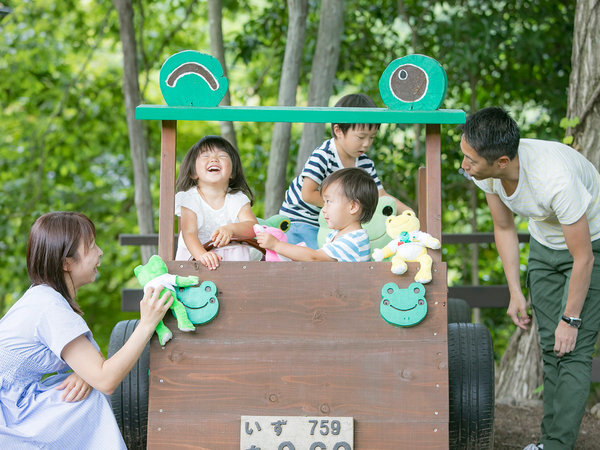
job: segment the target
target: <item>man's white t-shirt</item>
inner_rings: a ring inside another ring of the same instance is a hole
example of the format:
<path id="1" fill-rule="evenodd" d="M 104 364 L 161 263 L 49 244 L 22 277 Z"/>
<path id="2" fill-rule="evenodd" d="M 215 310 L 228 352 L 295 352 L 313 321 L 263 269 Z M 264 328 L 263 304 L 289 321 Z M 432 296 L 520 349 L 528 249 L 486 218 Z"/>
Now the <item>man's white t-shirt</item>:
<path id="1" fill-rule="evenodd" d="M 509 196 L 505 192 L 500 179 L 491 178 L 483 180 L 474 180 L 475 184 L 487 193 L 497 194 L 505 205 L 516 214 L 529 218 L 528 228 L 532 237 L 543 245 L 552 249 L 561 250 L 567 249 L 561 225 L 572 225 L 586 213 L 592 241 L 600 238 L 600 175 L 593 165 L 582 155 L 572 148 L 559 142 L 530 139 L 521 139 L 518 150 L 519 166 L 519 180 L 515 192 Z"/>

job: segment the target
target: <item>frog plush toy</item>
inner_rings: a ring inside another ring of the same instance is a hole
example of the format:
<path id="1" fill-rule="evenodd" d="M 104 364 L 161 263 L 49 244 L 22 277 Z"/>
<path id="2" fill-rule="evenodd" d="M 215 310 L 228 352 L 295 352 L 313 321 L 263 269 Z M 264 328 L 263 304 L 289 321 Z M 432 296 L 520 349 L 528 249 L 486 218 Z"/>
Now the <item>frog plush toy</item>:
<path id="1" fill-rule="evenodd" d="M 147 264 L 138 266 L 133 270 L 136 277 L 145 290 L 150 287 L 154 287 L 161 286 L 165 288 L 160 294 L 162 296 L 165 290 L 169 290 L 174 298 L 174 300 L 170 308 L 177 320 L 178 327 L 181 331 L 190 332 L 195 330 L 193 323 L 189 320 L 184 305 L 177 298 L 177 291 L 174 287 L 187 287 L 195 285 L 199 282 L 198 277 L 194 276 L 183 277 L 169 274 L 165 262 L 157 255 L 153 255 L 149 260 Z M 169 328 L 164 325 L 163 321 L 160 321 L 156 328 L 156 332 L 161 346 L 164 346 L 173 336 Z"/>
<path id="2" fill-rule="evenodd" d="M 432 279 L 432 259 L 427 253 L 427 248 L 435 249 L 439 249 L 441 245 L 440 241 L 429 234 L 420 231 L 420 222 L 413 211 L 408 210 L 397 216 L 389 217 L 386 222 L 386 229 L 387 233 L 393 240 L 384 247 L 375 249 L 372 256 L 375 261 L 382 261 L 383 259 L 393 255 L 391 269 L 392 273 L 400 275 L 406 272 L 407 268 L 406 262 L 420 262 L 420 268 L 414 278 L 417 283 L 429 283 Z"/>

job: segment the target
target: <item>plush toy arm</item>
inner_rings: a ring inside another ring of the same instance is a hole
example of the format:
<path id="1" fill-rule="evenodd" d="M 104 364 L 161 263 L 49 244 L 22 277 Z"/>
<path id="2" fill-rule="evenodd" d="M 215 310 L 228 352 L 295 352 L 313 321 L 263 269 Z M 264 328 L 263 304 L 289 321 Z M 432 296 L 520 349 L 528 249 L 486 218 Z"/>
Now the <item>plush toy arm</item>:
<path id="1" fill-rule="evenodd" d="M 441 246 L 441 242 L 437 239 L 432 236 L 428 233 L 422 232 L 420 232 L 421 234 L 420 238 L 424 245 L 429 248 L 434 249 L 439 249 Z"/>
<path id="2" fill-rule="evenodd" d="M 388 257 L 393 255 L 395 253 L 387 246 L 382 249 L 375 249 L 372 256 L 374 261 L 383 261 L 383 259 L 388 258 Z"/>
<path id="3" fill-rule="evenodd" d="M 176 276 L 176 280 L 175 284 L 179 287 L 188 287 L 193 286 L 199 283 L 199 278 L 196 276 L 190 276 L 184 277 L 180 276 Z"/>
<path id="4" fill-rule="evenodd" d="M 156 288 L 160 286 L 174 291 L 173 286 L 176 285 L 176 276 L 169 274 L 163 274 L 147 282 L 144 286 L 144 290 L 150 287 Z"/>

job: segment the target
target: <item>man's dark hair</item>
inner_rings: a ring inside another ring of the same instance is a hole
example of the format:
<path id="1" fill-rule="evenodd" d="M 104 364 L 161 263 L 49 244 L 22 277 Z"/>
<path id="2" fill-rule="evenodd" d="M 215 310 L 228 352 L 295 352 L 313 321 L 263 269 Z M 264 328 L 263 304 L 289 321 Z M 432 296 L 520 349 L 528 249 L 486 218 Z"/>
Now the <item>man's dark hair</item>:
<path id="1" fill-rule="evenodd" d="M 497 107 L 489 107 L 480 110 L 468 117 L 465 124 L 461 126 L 463 136 L 468 144 L 482 157 L 490 164 L 502 156 L 508 156 L 511 161 L 517 154 L 520 138 L 520 133 L 517 124 L 503 108 Z"/>
<path id="2" fill-rule="evenodd" d="M 341 97 L 335 105 L 335 107 L 350 108 L 376 108 L 377 106 L 373 100 L 367 94 L 351 94 Z M 381 124 L 375 123 L 360 124 L 356 123 L 331 123 L 331 129 L 332 137 L 335 137 L 334 131 L 334 125 L 338 125 L 344 136 L 349 129 L 361 128 L 359 129 L 378 130 Z"/>
<path id="3" fill-rule="evenodd" d="M 377 185 L 371 176 L 363 169 L 355 167 L 341 169 L 330 174 L 321 184 L 321 193 L 325 192 L 325 190 L 335 182 L 339 180 L 344 196 L 348 199 L 359 203 L 361 208 L 360 223 L 366 223 L 370 221 L 377 207 L 379 195 Z"/>

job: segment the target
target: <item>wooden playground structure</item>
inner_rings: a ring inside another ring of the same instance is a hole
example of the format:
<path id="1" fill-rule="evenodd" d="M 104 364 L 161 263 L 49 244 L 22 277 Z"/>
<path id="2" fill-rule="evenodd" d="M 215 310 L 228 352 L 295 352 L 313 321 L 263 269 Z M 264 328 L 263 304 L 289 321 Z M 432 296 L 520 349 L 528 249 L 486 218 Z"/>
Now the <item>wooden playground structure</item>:
<path id="1" fill-rule="evenodd" d="M 472 324 L 448 324 L 446 268 L 440 250 L 428 251 L 433 259 L 433 281 L 426 285 L 427 316 L 413 327 L 392 326 L 381 317 L 382 287 L 391 281 L 404 290 L 413 282 L 417 264 L 410 262 L 408 272 L 400 276 L 390 273 L 390 262 L 338 263 L 311 263 L 223 262 L 214 272 L 193 261 L 174 261 L 174 209 L 177 133 L 177 121 L 219 121 L 424 124 L 426 128 L 426 164 L 419 172 L 418 213 L 423 230 L 441 240 L 441 124 L 463 124 L 466 115 L 460 110 L 406 111 L 376 108 L 169 106 L 143 105 L 136 109 L 136 119 L 160 121 L 162 131 L 158 251 L 171 273 L 215 282 L 220 309 L 215 319 L 192 333 L 179 332 L 172 316 L 164 318 L 175 337 L 162 348 L 154 337 L 148 351 L 113 397 L 113 408 L 130 448 L 166 449 L 164 448 L 239 449 L 245 432 L 266 433 L 266 429 L 249 428 L 242 417 L 305 417 L 322 419 L 351 418 L 353 443 L 332 445 L 320 443 L 318 432 L 310 448 L 402 449 L 423 448 L 489 448 L 492 444 L 493 412 L 493 359 L 488 329 Z M 130 334 L 133 324 L 117 325 L 111 345 L 117 349 Z M 271 449 L 305 448 L 273 437 Z"/>

